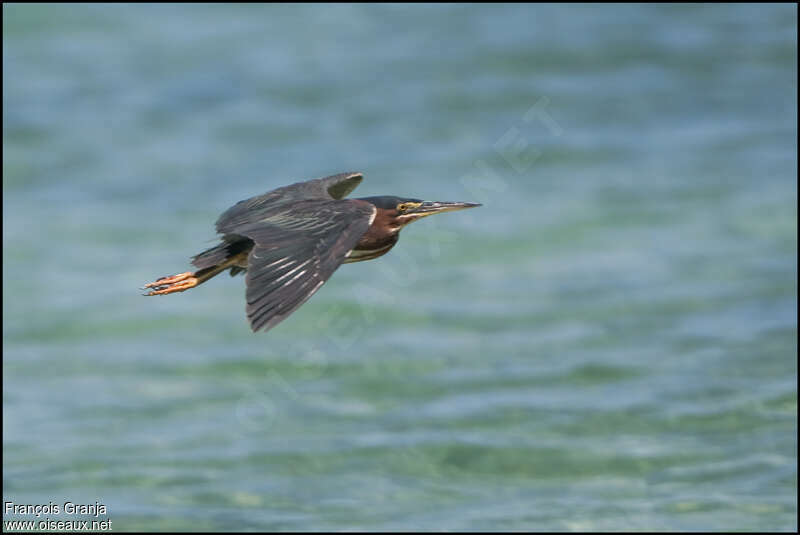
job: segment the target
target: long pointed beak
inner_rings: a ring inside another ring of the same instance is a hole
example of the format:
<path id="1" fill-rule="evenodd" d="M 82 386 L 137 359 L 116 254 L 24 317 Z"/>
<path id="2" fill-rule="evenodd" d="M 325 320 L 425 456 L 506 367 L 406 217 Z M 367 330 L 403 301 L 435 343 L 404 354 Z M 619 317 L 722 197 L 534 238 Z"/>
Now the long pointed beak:
<path id="1" fill-rule="evenodd" d="M 425 201 L 418 207 L 407 212 L 407 214 L 422 217 L 438 213 L 447 212 L 482 206 L 483 205 L 477 203 L 455 202 L 443 202 Z"/>

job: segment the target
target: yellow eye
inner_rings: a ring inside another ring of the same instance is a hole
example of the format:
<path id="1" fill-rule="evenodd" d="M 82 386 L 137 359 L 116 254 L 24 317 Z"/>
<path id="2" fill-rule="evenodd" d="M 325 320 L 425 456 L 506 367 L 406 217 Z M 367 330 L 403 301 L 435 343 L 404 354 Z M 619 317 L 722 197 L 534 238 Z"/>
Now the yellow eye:
<path id="1" fill-rule="evenodd" d="M 402 213 L 414 208 L 418 207 L 421 203 L 413 202 L 406 202 L 398 204 L 396 208 L 398 212 Z"/>

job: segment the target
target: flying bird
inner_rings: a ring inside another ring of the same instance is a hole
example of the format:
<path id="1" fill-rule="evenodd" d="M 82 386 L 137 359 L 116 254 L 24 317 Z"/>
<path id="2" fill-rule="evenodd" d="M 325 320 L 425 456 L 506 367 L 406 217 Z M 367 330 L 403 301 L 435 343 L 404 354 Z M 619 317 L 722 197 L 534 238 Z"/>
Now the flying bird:
<path id="1" fill-rule="evenodd" d="M 252 331 L 267 330 L 284 320 L 314 294 L 341 264 L 370 260 L 386 254 L 398 241 L 400 229 L 412 222 L 433 214 L 481 206 L 475 203 L 422 201 L 418 199 L 384 196 L 344 199 L 363 179 L 362 173 L 343 173 L 326 177 L 292 184 L 237 203 L 222 214 L 216 222 L 216 230 L 221 235 L 221 243 L 193 257 L 191 262 L 198 270 L 160 278 L 144 286 L 146 296 L 165 295 L 191 289 L 228 269 L 232 276 L 246 271 L 247 314 Z"/>

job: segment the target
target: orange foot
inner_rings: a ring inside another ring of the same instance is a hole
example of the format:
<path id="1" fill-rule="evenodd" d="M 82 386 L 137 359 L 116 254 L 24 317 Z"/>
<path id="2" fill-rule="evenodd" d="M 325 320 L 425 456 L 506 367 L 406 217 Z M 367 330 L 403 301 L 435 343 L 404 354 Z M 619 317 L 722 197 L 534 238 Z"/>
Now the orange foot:
<path id="1" fill-rule="evenodd" d="M 164 295 L 171 293 L 184 291 L 193 287 L 197 286 L 199 282 L 192 272 L 186 272 L 181 274 L 160 278 L 153 282 L 147 284 L 141 289 L 152 288 L 152 290 L 143 294 L 144 296 Z"/>

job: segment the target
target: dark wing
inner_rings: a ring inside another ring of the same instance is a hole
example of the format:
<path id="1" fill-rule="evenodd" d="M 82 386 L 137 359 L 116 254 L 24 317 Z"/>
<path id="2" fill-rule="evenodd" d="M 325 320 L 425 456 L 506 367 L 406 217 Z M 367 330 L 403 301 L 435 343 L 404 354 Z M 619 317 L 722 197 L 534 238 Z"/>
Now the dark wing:
<path id="1" fill-rule="evenodd" d="M 246 278 L 247 314 L 253 331 L 270 329 L 287 317 L 316 292 L 338 267 L 368 229 L 375 214 L 375 208 L 367 202 L 356 200 L 328 200 L 314 199 L 280 204 L 270 209 L 258 209 L 258 217 L 249 216 L 248 221 L 239 226 L 225 226 L 225 231 L 250 238 L 255 244 L 249 255 Z"/>
<path id="2" fill-rule="evenodd" d="M 341 200 L 360 184 L 363 179 L 362 173 L 342 173 L 326 177 L 293 184 L 276 189 L 262 195 L 250 198 L 239 202 L 221 215 L 216 223 L 217 232 L 223 234 L 235 233 L 234 229 L 260 217 L 262 212 L 267 212 L 279 205 L 309 199 L 332 200 Z"/>

